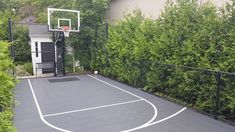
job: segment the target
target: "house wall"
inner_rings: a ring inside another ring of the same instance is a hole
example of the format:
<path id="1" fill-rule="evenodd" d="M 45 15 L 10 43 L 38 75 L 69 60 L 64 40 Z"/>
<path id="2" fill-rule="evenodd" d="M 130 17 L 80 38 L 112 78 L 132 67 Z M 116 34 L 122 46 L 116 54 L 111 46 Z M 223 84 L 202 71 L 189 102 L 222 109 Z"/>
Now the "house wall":
<path id="1" fill-rule="evenodd" d="M 161 10 L 163 9 L 165 4 L 167 0 L 112 0 L 111 5 L 111 7 L 109 11 L 108 12 L 108 17 L 110 21 L 113 21 L 117 19 L 122 19 L 124 15 L 124 13 L 129 13 L 136 9 L 140 9 L 145 15 L 153 18 L 157 18 L 160 14 Z"/>
<path id="2" fill-rule="evenodd" d="M 41 53 L 41 42 L 51 42 L 53 41 L 49 38 L 31 38 L 31 54 L 32 58 L 33 72 L 35 76 L 36 74 L 36 63 L 40 63 L 42 62 Z M 35 43 L 38 42 L 38 50 L 39 54 L 38 52 L 38 57 L 36 57 L 36 53 L 35 52 L 36 50 Z M 42 75 L 42 71 L 40 69 L 37 73 L 37 75 L 40 75 L 38 76 Z"/>
<path id="3" fill-rule="evenodd" d="M 122 19 L 124 15 L 124 12 L 129 12 L 129 13 L 136 9 L 140 9 L 145 16 L 150 17 L 154 19 L 157 19 L 159 16 L 162 10 L 164 10 L 164 7 L 167 1 L 168 0 L 112 0 L 110 9 L 107 13 L 108 19 L 110 21 L 114 21 L 117 19 Z M 217 7 L 219 7 L 223 5 L 224 3 L 230 1 L 228 0 L 210 0 L 214 2 Z M 209 0 L 200 0 L 198 1 L 202 3 L 207 1 Z M 172 0 L 174 1 L 176 0 Z"/>

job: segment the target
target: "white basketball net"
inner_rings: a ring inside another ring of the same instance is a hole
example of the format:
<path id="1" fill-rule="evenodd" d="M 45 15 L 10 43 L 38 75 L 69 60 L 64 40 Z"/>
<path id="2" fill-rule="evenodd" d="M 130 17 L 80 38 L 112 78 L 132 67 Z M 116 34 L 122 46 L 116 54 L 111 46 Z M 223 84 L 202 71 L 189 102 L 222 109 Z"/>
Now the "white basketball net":
<path id="1" fill-rule="evenodd" d="M 65 37 L 69 37 L 70 31 L 71 28 L 68 26 L 63 26 L 62 29 Z"/>

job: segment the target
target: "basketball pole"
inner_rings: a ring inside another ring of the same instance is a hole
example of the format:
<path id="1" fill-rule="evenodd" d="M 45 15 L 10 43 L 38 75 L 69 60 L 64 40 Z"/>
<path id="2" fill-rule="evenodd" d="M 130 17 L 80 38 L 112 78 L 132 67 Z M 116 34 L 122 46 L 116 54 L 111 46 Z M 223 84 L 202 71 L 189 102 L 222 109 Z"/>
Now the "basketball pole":
<path id="1" fill-rule="evenodd" d="M 55 32 L 52 32 L 53 37 L 52 35 L 53 39 L 54 51 L 54 77 L 58 76 L 57 75 L 56 64 L 56 49 L 55 36 Z M 54 28 L 54 25 L 51 26 Z"/>

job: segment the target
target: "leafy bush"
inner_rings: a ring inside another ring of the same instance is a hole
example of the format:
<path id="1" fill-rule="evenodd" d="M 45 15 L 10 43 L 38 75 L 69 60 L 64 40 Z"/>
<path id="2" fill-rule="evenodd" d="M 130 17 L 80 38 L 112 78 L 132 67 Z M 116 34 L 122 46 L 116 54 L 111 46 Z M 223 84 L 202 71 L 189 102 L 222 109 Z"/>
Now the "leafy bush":
<path id="1" fill-rule="evenodd" d="M 17 65 L 15 68 L 15 76 L 21 77 L 25 76 L 29 76 L 33 74 L 28 73 L 23 65 Z"/>
<path id="2" fill-rule="evenodd" d="M 8 71 L 12 68 L 13 68 L 13 64 L 10 58 L 9 57 L 8 49 L 9 43 L 0 41 L 0 63 L 0 106 L 2 107 L 3 111 L 4 112 L 0 112 L 0 131 L 14 131 L 15 128 L 13 127 L 12 118 L 13 117 L 11 109 L 13 105 L 13 89 L 15 86 L 16 82 L 15 78 L 11 77 Z"/>
<path id="3" fill-rule="evenodd" d="M 22 64 L 26 63 L 31 62 L 31 48 L 28 42 L 28 37 L 27 37 L 29 33 L 28 34 L 28 29 L 25 27 L 14 27 L 14 44 L 13 42 L 15 53 L 15 58 L 14 62 L 17 64 Z"/>
<path id="4" fill-rule="evenodd" d="M 175 98 L 201 110 L 211 113 L 214 113 L 215 104 L 216 90 L 218 81 L 216 78 L 217 74 L 174 66 L 165 64 L 183 65 L 193 67 L 198 67 L 218 71 L 235 72 L 235 66 L 234 60 L 235 50 L 235 28 L 234 9 L 235 1 L 231 0 L 232 4 L 228 4 L 222 10 L 218 11 L 216 7 L 210 2 L 200 5 L 198 1 L 184 0 L 178 0 L 177 3 L 169 2 L 168 3 L 158 20 L 153 20 L 146 18 L 137 10 L 132 15 L 128 14 L 124 20 L 120 20 L 110 27 L 109 32 L 109 39 L 105 45 L 98 50 L 103 51 L 95 57 L 100 60 L 94 63 L 101 73 L 111 76 L 135 86 L 139 86 L 143 85 L 145 90 L 166 94 L 171 97 Z M 222 76 L 220 85 L 221 89 L 219 114 L 228 119 L 235 119 L 235 101 L 233 77 L 229 76 Z"/>
<path id="5" fill-rule="evenodd" d="M 0 112 L 0 131 L 3 132 L 15 132 L 16 130 L 12 122 L 13 114 L 11 110 L 7 110 L 3 112 Z"/>
<path id="6" fill-rule="evenodd" d="M 23 66 L 26 72 L 30 74 L 31 75 L 33 75 L 33 67 L 32 63 L 25 63 Z"/>

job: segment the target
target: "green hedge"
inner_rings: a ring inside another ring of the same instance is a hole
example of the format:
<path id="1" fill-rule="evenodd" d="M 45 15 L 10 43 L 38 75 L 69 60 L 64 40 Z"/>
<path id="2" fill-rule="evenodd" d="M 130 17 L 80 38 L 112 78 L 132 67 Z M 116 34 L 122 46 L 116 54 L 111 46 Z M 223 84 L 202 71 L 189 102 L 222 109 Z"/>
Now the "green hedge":
<path id="1" fill-rule="evenodd" d="M 14 132 L 16 131 L 15 127 L 14 127 L 12 122 L 13 114 L 11 110 L 5 110 L 4 112 L 0 112 L 0 131 L 3 132 Z"/>
<path id="2" fill-rule="evenodd" d="M 175 98 L 196 108 L 210 113 L 214 113 L 217 85 L 216 74 L 179 67 L 160 64 L 162 63 L 167 64 L 182 65 L 207 69 L 218 71 L 235 72 L 235 21 L 234 17 L 235 13 L 235 1 L 231 0 L 231 4 L 227 4 L 224 9 L 218 10 L 212 3 L 207 3 L 200 5 L 198 0 L 180 0 L 176 3 L 168 2 L 159 19 L 155 20 L 150 19 L 143 16 L 140 11 L 136 11 L 131 15 L 127 15 L 125 19 L 121 20 L 110 26 L 108 42 L 104 44 L 96 58 L 98 60 L 96 65 L 102 74 L 111 76 L 135 86 L 142 86 L 146 90 L 166 94 L 167 96 Z M 220 105 L 219 114 L 228 119 L 235 119 L 235 90 L 233 80 L 234 76 L 222 75 L 221 88 Z"/>
<path id="3" fill-rule="evenodd" d="M 0 112 L 0 131 L 4 131 L 2 132 L 8 131 L 6 132 L 11 131 L 9 132 L 15 131 L 15 129 L 12 122 L 13 114 L 12 110 L 14 99 L 13 88 L 15 87 L 16 81 L 10 74 L 10 69 L 13 68 L 13 64 L 10 58 L 9 57 L 8 49 L 9 43 L 0 41 L 0 63 L 0 105 L 2 108 L 2 112 Z"/>

